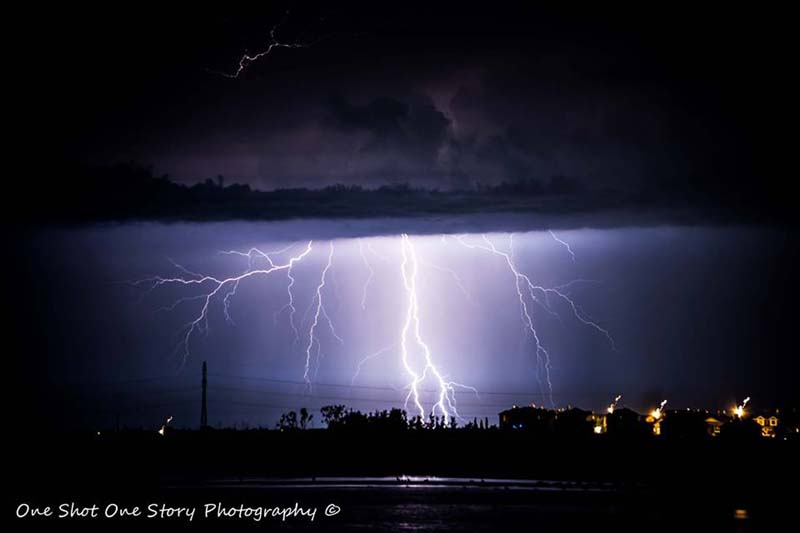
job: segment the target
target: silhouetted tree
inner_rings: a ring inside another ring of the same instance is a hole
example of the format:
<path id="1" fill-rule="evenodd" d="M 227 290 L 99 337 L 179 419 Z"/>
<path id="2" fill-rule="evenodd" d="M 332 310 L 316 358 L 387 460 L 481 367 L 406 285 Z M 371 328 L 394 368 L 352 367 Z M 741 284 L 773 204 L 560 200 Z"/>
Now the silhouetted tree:
<path id="1" fill-rule="evenodd" d="M 304 407 L 300 409 L 300 429 L 305 430 L 313 418 L 313 414 L 309 414 L 307 409 Z"/>
<path id="2" fill-rule="evenodd" d="M 294 430 L 298 428 L 297 415 L 296 411 L 290 411 L 290 412 L 282 414 L 280 419 L 277 424 L 277 428 L 282 431 L 289 430 Z"/>
<path id="3" fill-rule="evenodd" d="M 330 428 L 334 428 L 340 425 L 346 413 L 344 405 L 328 405 L 330 406 L 325 406 L 320 409 L 323 422 Z"/>

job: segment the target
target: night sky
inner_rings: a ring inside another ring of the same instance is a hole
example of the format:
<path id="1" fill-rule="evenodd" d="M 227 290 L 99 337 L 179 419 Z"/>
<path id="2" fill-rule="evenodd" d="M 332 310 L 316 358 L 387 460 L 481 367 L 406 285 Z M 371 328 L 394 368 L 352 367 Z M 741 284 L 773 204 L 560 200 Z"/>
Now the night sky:
<path id="1" fill-rule="evenodd" d="M 657 10 L 605 6 L 561 11 L 513 4 L 497 7 L 399 5 L 318 9 L 296 4 L 271 3 L 269 10 L 229 9 L 168 10 L 75 8 L 20 17 L 20 25 L 29 34 L 18 77 L 26 81 L 24 99 L 32 149 L 55 158 L 103 163 L 134 160 L 189 184 L 219 175 L 263 189 L 344 183 L 372 186 L 403 181 L 441 189 L 470 187 L 482 183 L 564 176 L 596 189 L 743 191 L 774 196 L 783 174 L 775 165 L 789 142 L 777 134 L 794 98 L 788 80 L 788 37 L 773 14 L 717 9 Z M 231 80 L 210 72 L 233 72 L 242 53 L 262 51 L 269 43 L 269 30 L 276 27 L 279 42 L 310 43 L 308 48 L 278 49 Z"/>
<path id="2" fill-rule="evenodd" d="M 427 260 L 459 273 L 472 296 L 466 299 L 450 275 L 434 268 L 423 273 L 425 329 L 450 378 L 490 393 L 463 401 L 466 415 L 495 415 L 504 404 L 543 400 L 508 274 L 496 261 L 440 239 L 440 234 L 489 232 L 500 246 L 516 231 L 518 264 L 539 283 L 556 286 L 577 278 L 593 280 L 573 292 L 582 309 L 615 335 L 618 351 L 585 325 L 540 314 L 542 333 L 553 354 L 554 403 L 599 409 L 620 392 L 639 410 L 667 397 L 674 406 L 726 407 L 747 394 L 763 406 L 794 402 L 792 376 L 796 346 L 792 327 L 797 245 L 789 185 L 792 123 L 796 97 L 791 87 L 787 19 L 775 13 L 700 8 L 681 10 L 602 6 L 569 10 L 507 6 L 354 5 L 321 9 L 297 3 L 271 3 L 269 8 L 198 7 L 179 11 L 144 7 L 56 7 L 12 16 L 20 41 L 5 71 L 14 73 L 15 158 L 7 185 L 34 224 L 20 227 L 4 269 L 14 282 L 7 292 L 21 412 L 66 426 L 109 426 L 120 411 L 129 425 L 155 424 L 173 411 L 181 425 L 195 425 L 199 364 L 208 359 L 217 388 L 211 423 L 271 424 L 283 409 L 343 402 L 365 410 L 391 406 L 403 385 L 394 355 L 374 360 L 355 388 L 348 386 L 359 357 L 390 344 L 404 306 L 398 270 L 399 233 L 410 233 Z M 74 169 L 133 161 L 186 186 L 217 178 L 263 190 L 353 185 L 371 188 L 400 183 L 444 191 L 476 190 L 479 186 L 532 181 L 570 184 L 546 218 L 527 212 L 499 216 L 479 208 L 457 216 L 325 220 L 178 222 L 154 219 L 115 224 L 100 220 L 62 226 L 34 223 L 48 214 L 48 193 L 81 181 Z M 273 249 L 314 238 L 319 246 L 298 276 L 302 313 L 312 297 L 309 285 L 320 272 L 327 240 L 337 240 L 329 312 L 345 340 L 344 347 L 331 342 L 318 372 L 317 398 L 303 396 L 298 349 L 272 319 L 286 289 L 284 280 L 260 280 L 243 287 L 231 309 L 237 325 L 225 324 L 217 301 L 207 335 L 198 336 L 185 365 L 174 356 L 175 338 L 193 308 L 157 313 L 174 295 L 139 290 L 121 282 L 176 273 L 168 257 L 193 271 L 227 276 L 248 266 L 218 255 L 219 250 Z M 598 197 L 612 191 L 626 199 L 613 209 L 588 218 L 567 210 L 572 192 Z M 359 307 L 366 273 L 358 249 L 359 237 L 378 247 L 371 314 Z M 279 42 L 308 46 L 275 49 L 230 79 L 242 54 L 267 48 L 272 28 Z M 688 220 L 649 211 L 654 197 L 662 208 L 691 210 Z M 576 262 L 545 230 L 554 228 L 576 253 Z"/>

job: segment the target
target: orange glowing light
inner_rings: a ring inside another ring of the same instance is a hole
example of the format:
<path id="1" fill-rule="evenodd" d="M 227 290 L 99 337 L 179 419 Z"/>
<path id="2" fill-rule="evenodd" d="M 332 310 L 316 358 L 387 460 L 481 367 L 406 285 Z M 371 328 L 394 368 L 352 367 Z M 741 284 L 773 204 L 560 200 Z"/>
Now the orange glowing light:
<path id="1" fill-rule="evenodd" d="M 613 414 L 614 411 L 618 403 L 621 399 L 623 395 L 617 395 L 613 401 L 608 407 L 607 410 L 608 414 Z"/>
<path id="2" fill-rule="evenodd" d="M 664 407 L 667 403 L 667 400 L 663 400 L 660 405 L 652 411 L 651 411 L 650 415 L 653 419 L 657 421 L 660 420 L 663 415 L 663 411 L 662 411 Z"/>
<path id="3" fill-rule="evenodd" d="M 741 419 L 744 416 L 745 412 L 744 407 L 745 409 L 746 404 L 750 401 L 750 396 L 746 397 L 741 405 L 738 405 L 733 408 L 733 412 L 735 416 Z"/>

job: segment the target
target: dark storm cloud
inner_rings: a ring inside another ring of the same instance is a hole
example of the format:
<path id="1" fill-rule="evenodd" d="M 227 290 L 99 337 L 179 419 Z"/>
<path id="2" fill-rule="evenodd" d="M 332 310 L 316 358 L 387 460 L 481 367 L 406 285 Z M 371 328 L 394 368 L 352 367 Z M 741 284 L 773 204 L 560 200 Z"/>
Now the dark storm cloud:
<path id="1" fill-rule="evenodd" d="M 328 124 L 346 131 L 366 131 L 371 133 L 373 137 L 368 145 L 363 148 L 365 152 L 390 150 L 399 148 L 428 157 L 435 156 L 435 149 L 445 138 L 450 123 L 441 111 L 437 110 L 431 101 L 423 96 L 419 96 L 408 103 L 389 98 L 380 98 L 362 106 L 352 104 L 341 97 L 333 97 L 330 102 L 331 118 Z"/>
<path id="2" fill-rule="evenodd" d="M 521 7 L 498 9 L 435 6 L 421 13 L 413 9 L 342 8 L 318 28 L 319 17 L 297 11 L 281 30 L 280 38 L 314 40 L 299 29 L 312 27 L 324 40 L 307 48 L 280 50 L 249 66 L 235 81 L 208 72 L 234 64 L 243 50 L 255 51 L 266 43 L 265 29 L 285 15 L 281 8 L 261 13 L 165 12 L 155 20 L 149 13 L 133 13 L 106 26 L 94 25 L 84 13 L 65 12 L 27 20 L 31 34 L 40 36 L 27 56 L 48 57 L 46 66 L 27 62 L 19 71 L 28 91 L 20 106 L 30 114 L 18 137 L 27 141 L 15 186 L 22 185 L 21 195 L 36 199 L 40 190 L 73 191 L 62 211 L 106 212 L 121 218 L 174 216 L 186 208 L 186 195 L 118 197 L 123 184 L 110 182 L 86 193 L 84 173 L 63 162 L 102 165 L 134 160 L 189 186 L 224 175 L 226 184 L 245 184 L 255 189 L 322 188 L 336 184 L 374 188 L 399 182 L 430 189 L 484 191 L 477 186 L 508 184 L 503 195 L 454 196 L 433 206 L 422 194 L 372 206 L 393 213 L 512 210 L 586 211 L 612 207 L 632 210 L 659 207 L 692 210 L 702 218 L 712 205 L 731 212 L 760 211 L 763 216 L 786 210 L 787 197 L 780 182 L 783 137 L 775 126 L 784 119 L 779 46 L 771 39 L 744 41 L 737 28 L 762 24 L 759 18 L 699 11 L 654 14 L 606 7 L 574 13 Z M 214 196 L 198 190 L 192 212 L 194 218 L 364 215 L 361 197 L 350 197 L 332 206 L 304 197 L 255 205 L 249 200 L 212 205 Z M 146 32 L 159 39 L 141 39 Z"/>
<path id="3" fill-rule="evenodd" d="M 441 173 L 437 159 L 439 151 L 447 139 L 451 121 L 425 95 L 413 95 L 404 100 L 384 97 L 375 99 L 363 105 L 353 104 L 340 95 L 330 98 L 327 108 L 327 118 L 323 123 L 324 127 L 349 133 L 364 134 L 363 141 L 354 145 L 355 159 L 370 161 L 371 171 L 377 178 L 383 177 L 396 181 L 424 181 Z"/>
<path id="4" fill-rule="evenodd" d="M 551 179 L 555 176 L 566 176 L 591 187 L 618 187 L 634 191 L 653 181 L 674 179 L 683 180 L 694 163 L 686 159 L 684 142 L 673 134 L 674 120 L 664 110 L 663 95 L 649 88 L 599 87 L 584 80 L 573 81 L 573 88 L 553 79 L 522 76 L 503 67 L 487 68 L 463 82 L 445 66 L 439 76 L 419 81 L 418 85 L 448 86 L 444 94 L 437 88 L 400 94 L 383 83 L 369 89 L 367 99 L 338 94 L 332 97 L 313 92 L 303 104 L 306 121 L 284 126 L 277 133 L 263 133 L 266 142 L 249 147 L 250 156 L 260 161 L 256 186 L 266 188 L 297 185 L 317 187 L 337 183 L 373 186 L 401 182 L 432 188 L 462 189 L 481 184 Z M 233 154 L 227 163 L 247 162 L 247 155 L 222 138 L 219 145 Z"/>
<path id="5" fill-rule="evenodd" d="M 498 230 L 532 229 L 550 227 L 606 227 L 647 226 L 663 224 L 795 223 L 794 213 L 786 209 L 764 210 L 764 201 L 753 194 L 746 201 L 733 190 L 727 202 L 721 201 L 719 197 L 681 189 L 655 188 L 651 191 L 637 192 L 609 189 L 590 189 L 570 177 L 555 176 L 548 180 L 525 180 L 465 190 L 439 191 L 399 184 L 368 188 L 358 186 L 336 185 L 318 189 L 297 188 L 261 191 L 236 183 L 228 185 L 222 175 L 191 187 L 175 183 L 164 176 L 154 176 L 151 169 L 128 165 L 69 168 L 68 174 L 79 178 L 51 186 L 50 195 L 59 200 L 49 205 L 46 211 L 32 208 L 11 222 L 39 225 L 141 220 L 187 221 L 321 219 L 376 219 L 390 217 L 404 220 L 399 226 L 415 224 L 414 220 L 466 218 L 467 226 L 478 216 L 488 217 L 491 228 Z M 435 228 L 432 232 L 451 231 Z"/>
<path id="6" fill-rule="evenodd" d="M 671 131 L 673 119 L 665 111 L 667 103 L 661 91 L 646 85 L 621 85 L 614 81 L 587 79 L 579 66 L 552 68 L 548 61 L 525 66 L 526 71 L 503 69 L 486 72 L 478 82 L 460 87 L 448 104 L 456 125 L 451 145 L 454 166 L 473 181 L 489 183 L 530 179 L 547 179 L 553 176 L 564 175 L 577 179 L 591 187 L 621 187 L 631 190 L 667 175 L 677 177 L 686 173 L 691 163 L 683 158 L 683 141 Z M 569 58 L 562 58 L 557 64 L 569 65 Z"/>

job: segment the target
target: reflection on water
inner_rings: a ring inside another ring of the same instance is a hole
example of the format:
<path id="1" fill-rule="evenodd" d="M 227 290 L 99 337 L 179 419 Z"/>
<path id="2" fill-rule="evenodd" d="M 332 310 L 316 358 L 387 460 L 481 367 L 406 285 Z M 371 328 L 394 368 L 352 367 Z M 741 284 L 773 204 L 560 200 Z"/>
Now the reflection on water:
<path id="1" fill-rule="evenodd" d="M 205 482 L 203 486 L 219 488 L 246 488 L 293 489 L 307 488 L 346 489 L 434 489 L 507 490 L 601 492 L 609 492 L 619 490 L 619 485 L 610 482 L 593 481 L 538 480 L 516 479 L 479 478 L 401 475 L 380 477 L 317 477 L 271 478 L 250 477 L 246 478 L 221 478 Z M 179 482 L 172 486 L 182 486 Z"/>
<path id="2" fill-rule="evenodd" d="M 189 498 L 193 501 L 221 501 L 233 505 L 293 505 L 298 503 L 323 509 L 332 502 L 342 510 L 334 517 L 322 517 L 313 524 L 314 528 L 338 531 L 550 531 L 597 530 L 675 531 L 689 526 L 720 531 L 746 531 L 760 523 L 753 515 L 743 521 L 729 504 L 709 498 L 689 498 L 678 491 L 663 493 L 641 484 L 581 481 L 421 476 L 400 476 L 377 477 L 219 478 L 188 486 L 173 484 L 168 491 L 169 500 Z M 294 522 L 280 525 L 292 529 L 309 527 L 307 523 Z"/>

